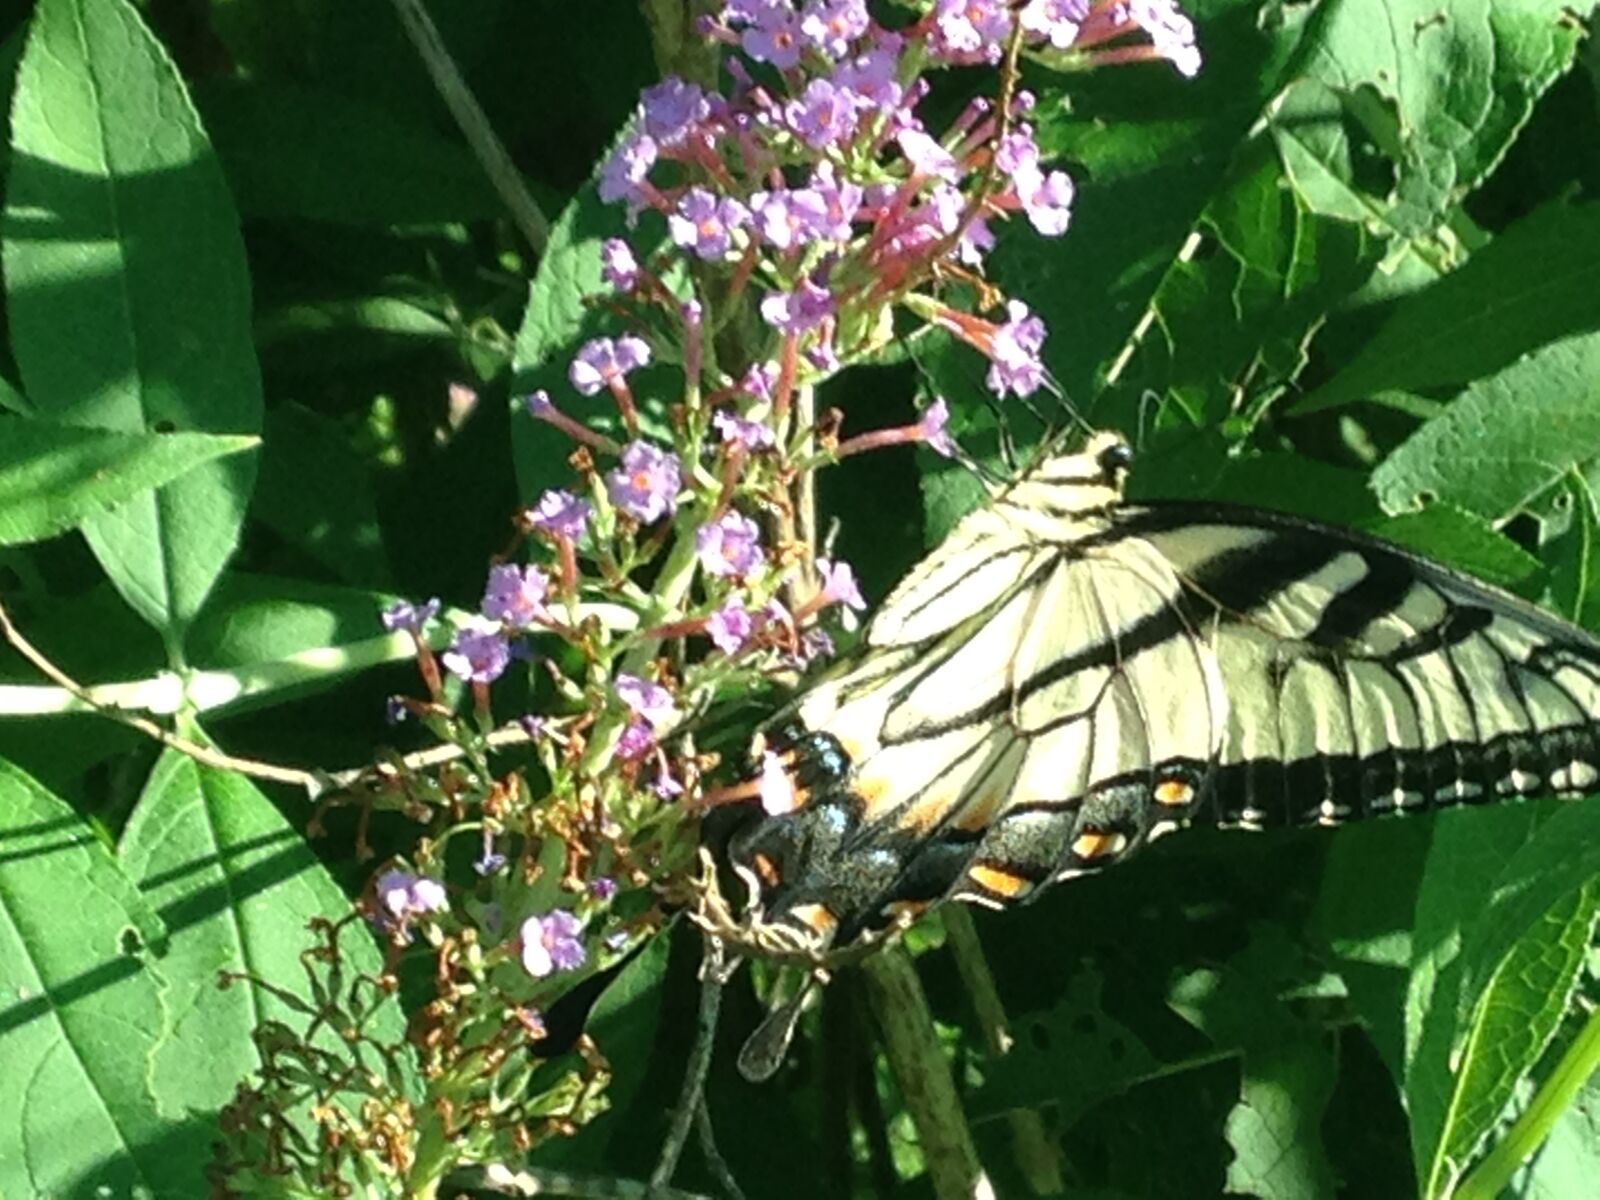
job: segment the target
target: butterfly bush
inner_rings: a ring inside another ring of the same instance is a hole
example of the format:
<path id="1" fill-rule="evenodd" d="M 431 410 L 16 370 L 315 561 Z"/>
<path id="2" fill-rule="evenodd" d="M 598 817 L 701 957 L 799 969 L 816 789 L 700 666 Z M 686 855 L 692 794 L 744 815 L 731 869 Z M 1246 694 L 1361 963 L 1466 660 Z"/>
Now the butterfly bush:
<path id="1" fill-rule="evenodd" d="M 489 568 L 477 614 L 450 626 L 435 601 L 395 603 L 382 614 L 384 627 L 412 640 L 425 694 L 391 700 L 390 719 L 416 719 L 460 754 L 442 769 L 380 771 L 361 800 L 420 820 L 426 831 L 407 861 L 384 863 L 366 897 L 365 914 L 397 965 L 403 955 L 432 953 L 431 997 L 412 1022 L 423 1101 L 368 1105 L 393 1117 L 381 1162 L 343 1146 L 407 1195 L 460 1163 L 515 1157 L 599 1112 L 607 1069 L 597 1049 L 580 1038 L 558 1083 L 530 1093 L 532 1066 L 548 1053 L 545 1013 L 582 978 L 611 966 L 663 923 L 663 904 L 682 901 L 699 811 L 742 772 L 697 749 L 688 717 L 825 659 L 867 604 L 849 562 L 813 556 L 801 497 L 803 477 L 829 462 L 891 444 L 917 443 L 956 456 L 946 403 L 936 398 L 913 425 L 841 435 L 837 414 L 813 415 L 810 398 L 817 383 L 919 324 L 944 330 L 981 356 L 994 395 L 1026 397 L 1047 385 L 1045 324 L 1020 297 L 1003 297 L 981 277 L 998 221 L 1021 221 L 1046 238 L 1069 229 L 1075 185 L 1044 159 L 1030 118 L 1034 97 L 1014 87 L 1019 58 L 1066 70 L 1163 58 L 1186 76 L 1200 67 L 1192 26 L 1173 3 L 1092 0 L 939 0 L 901 6 L 898 28 L 884 27 L 863 0 L 734 0 L 709 6 L 698 32 L 722 50 L 723 91 L 675 77 L 651 86 L 597 174 L 598 198 L 619 209 L 629 233 L 597 246 L 603 294 L 592 299 L 614 326 L 573 349 L 564 374 L 571 393 L 532 392 L 516 416 L 564 443 L 573 468 L 516 517 L 516 542 Z M 937 71 L 989 67 L 997 100 L 975 99 L 940 127 L 922 112 Z M 787 774 L 769 753 L 743 794 L 780 813 L 795 804 Z M 490 753 L 508 743 L 522 748 L 525 764 L 506 770 Z"/>

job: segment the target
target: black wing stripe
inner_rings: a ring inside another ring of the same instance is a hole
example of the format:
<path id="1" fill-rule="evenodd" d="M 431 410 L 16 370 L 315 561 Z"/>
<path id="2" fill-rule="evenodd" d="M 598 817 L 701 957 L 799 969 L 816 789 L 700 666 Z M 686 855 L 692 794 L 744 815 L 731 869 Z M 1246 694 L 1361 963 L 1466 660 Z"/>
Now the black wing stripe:
<path id="1" fill-rule="evenodd" d="M 1316 645 L 1338 649 L 1362 632 L 1380 617 L 1397 612 L 1416 583 L 1416 575 L 1403 561 L 1389 556 L 1361 555 L 1368 571 L 1359 582 L 1333 597 L 1326 605 L 1317 624 L 1306 636 L 1306 640 Z"/>

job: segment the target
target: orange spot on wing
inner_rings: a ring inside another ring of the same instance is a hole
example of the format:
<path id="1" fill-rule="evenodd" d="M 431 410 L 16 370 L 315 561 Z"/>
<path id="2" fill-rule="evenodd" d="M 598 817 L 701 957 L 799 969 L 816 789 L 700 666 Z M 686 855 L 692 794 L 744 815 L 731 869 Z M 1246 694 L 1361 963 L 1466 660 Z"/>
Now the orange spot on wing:
<path id="1" fill-rule="evenodd" d="M 1088 860 L 1117 853 L 1126 845 L 1126 836 L 1120 833 L 1089 830 L 1080 835 L 1072 844 L 1072 850 L 1079 858 Z"/>
<path id="2" fill-rule="evenodd" d="M 1157 804 L 1170 807 L 1186 807 L 1194 798 L 1194 788 L 1189 784 L 1179 779 L 1167 779 L 1157 783 L 1153 791 L 1153 796 Z"/>
<path id="3" fill-rule="evenodd" d="M 1012 872 L 999 867 L 977 862 L 968 869 L 968 876 L 975 883 L 987 890 L 1008 899 L 1017 897 L 1031 889 L 1032 885 L 1028 880 Z"/>

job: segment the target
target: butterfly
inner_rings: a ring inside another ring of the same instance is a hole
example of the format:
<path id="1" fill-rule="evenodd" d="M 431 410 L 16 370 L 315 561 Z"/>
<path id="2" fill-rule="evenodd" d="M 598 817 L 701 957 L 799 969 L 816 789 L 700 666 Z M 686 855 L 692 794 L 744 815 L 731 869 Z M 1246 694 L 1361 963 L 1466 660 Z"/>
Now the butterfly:
<path id="1" fill-rule="evenodd" d="M 761 800 L 744 803 L 724 857 L 748 898 L 727 898 L 708 875 L 698 921 L 735 950 L 822 969 L 868 951 L 947 898 L 996 907 L 1036 897 L 1044 887 L 1120 864 L 1159 836 L 1197 823 L 1247 829 L 1314 824 L 1545 794 L 1581 795 L 1600 785 L 1600 640 L 1517 597 L 1381 540 L 1268 511 L 1192 502 L 1132 503 L 1123 494 L 1132 451 L 1116 433 L 1094 433 L 1080 452 L 1048 457 L 967 517 L 903 580 L 874 615 L 857 649 L 809 688 L 759 744 Z"/>

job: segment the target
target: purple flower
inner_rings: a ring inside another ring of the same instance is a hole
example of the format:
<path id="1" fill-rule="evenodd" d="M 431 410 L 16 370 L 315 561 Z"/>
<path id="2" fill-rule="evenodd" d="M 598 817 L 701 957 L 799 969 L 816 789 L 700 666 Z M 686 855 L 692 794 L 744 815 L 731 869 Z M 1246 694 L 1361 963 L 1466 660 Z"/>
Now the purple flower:
<path id="1" fill-rule="evenodd" d="M 507 859 L 505 855 L 495 851 L 492 832 L 486 826 L 482 832 L 482 856 L 472 864 L 477 875 L 486 877 L 499 871 L 506 865 Z"/>
<path id="2" fill-rule="evenodd" d="M 593 339 L 581 347 L 569 368 L 569 380 L 577 391 L 586 396 L 595 394 L 603 387 L 609 388 L 623 379 L 628 372 L 646 365 L 650 360 L 649 346 L 642 339 L 632 336 L 624 336 L 614 340 L 605 336 Z"/>
<path id="3" fill-rule="evenodd" d="M 683 141 L 692 127 L 710 114 L 710 105 L 703 90 L 698 86 L 671 75 L 645 91 L 641 96 L 642 130 L 660 146 L 673 146 Z"/>
<path id="4" fill-rule="evenodd" d="M 634 761 L 647 755 L 655 746 L 655 733 L 649 723 L 639 716 L 633 716 L 619 737 L 616 749 L 617 756 L 625 761 Z"/>
<path id="5" fill-rule="evenodd" d="M 386 932 L 400 934 L 404 940 L 410 940 L 406 932 L 412 920 L 421 915 L 448 910 L 448 896 L 441 882 L 398 869 L 391 869 L 380 874 L 374 884 L 374 893 L 377 905 L 376 924 Z"/>
<path id="6" fill-rule="evenodd" d="M 853 94 L 837 87 L 830 80 L 818 78 L 811 81 L 799 97 L 789 102 L 784 109 L 785 121 L 792 131 L 814 150 L 823 150 L 846 141 L 854 131 L 858 117 L 857 106 Z"/>
<path id="7" fill-rule="evenodd" d="M 730 656 L 739 652 L 749 641 L 754 631 L 755 625 L 754 615 L 734 598 L 730 598 L 708 618 L 706 628 L 708 636 L 717 649 Z"/>
<path id="8" fill-rule="evenodd" d="M 1035 38 L 1048 40 L 1056 49 L 1066 49 L 1076 41 L 1081 24 L 1088 12 L 1090 0 L 1028 0 L 1018 16 L 1024 30 Z"/>
<path id="9" fill-rule="evenodd" d="M 543 572 L 535 565 L 500 564 L 491 568 L 482 602 L 481 611 L 485 617 L 515 629 L 527 629 L 545 612 L 544 599 L 548 593 L 549 583 Z"/>
<path id="10" fill-rule="evenodd" d="M 652 785 L 652 789 L 660 800 L 670 800 L 682 795 L 684 791 L 683 785 L 672 775 L 663 756 L 660 762 L 657 777 Z"/>
<path id="11" fill-rule="evenodd" d="M 611 203 L 626 200 L 631 210 L 641 208 L 648 204 L 650 193 L 647 177 L 658 156 L 658 148 L 654 140 L 642 133 L 634 133 L 625 137 L 608 157 L 602 167 L 598 184 L 598 193 L 602 202 Z"/>
<path id="12" fill-rule="evenodd" d="M 1193 24 L 1171 0 L 1131 0 L 1126 5 L 1127 15 L 1150 36 L 1152 44 L 1161 56 L 1170 60 L 1182 76 L 1194 77 L 1201 67 L 1201 55 L 1195 43 Z"/>
<path id="13" fill-rule="evenodd" d="M 1002 176 L 1015 176 L 1022 173 L 1035 174 L 1039 171 L 1040 154 L 1031 126 L 1022 125 L 1008 134 L 995 148 L 995 163 Z"/>
<path id="14" fill-rule="evenodd" d="M 846 243 L 852 235 L 852 224 L 861 206 L 864 189 L 858 184 L 848 181 L 838 182 L 832 162 L 824 161 L 814 171 L 810 188 L 806 190 L 815 195 L 820 203 L 821 215 L 813 221 L 813 230 L 819 238 Z"/>
<path id="15" fill-rule="evenodd" d="M 798 665 L 804 667 L 819 658 L 831 657 L 835 652 L 833 640 L 827 632 L 820 628 L 814 628 L 807 631 L 802 635 L 797 656 Z"/>
<path id="16" fill-rule="evenodd" d="M 618 891 L 618 884 L 614 878 L 607 876 L 599 876 L 589 882 L 588 889 L 591 896 L 602 903 L 608 902 L 615 897 Z"/>
<path id="17" fill-rule="evenodd" d="M 780 250 L 787 250 L 808 244 L 816 237 L 819 226 L 826 218 L 826 209 L 821 195 L 810 189 L 781 189 L 773 192 L 758 192 L 753 195 L 751 205 L 756 229 L 768 244 Z"/>
<path id="18" fill-rule="evenodd" d="M 535 527 L 556 535 L 576 541 L 583 535 L 593 511 L 592 505 L 564 490 L 547 490 L 540 498 L 533 512 L 530 523 Z"/>
<path id="19" fill-rule="evenodd" d="M 741 35 L 740 44 L 745 53 L 758 62 L 766 62 L 780 70 L 786 70 L 798 64 L 802 44 L 796 14 L 786 5 L 773 4 L 763 5 L 745 4 L 739 6 L 738 16 L 750 23 Z"/>
<path id="20" fill-rule="evenodd" d="M 751 365 L 737 385 L 739 391 L 758 400 L 770 402 L 773 398 L 773 389 L 779 374 L 779 368 L 775 362 L 766 362 Z"/>
<path id="21" fill-rule="evenodd" d="M 954 156 L 932 137 L 918 129 L 905 129 L 900 132 L 895 140 L 916 174 L 953 183 L 961 177 L 961 169 Z"/>
<path id="22" fill-rule="evenodd" d="M 816 567 L 822 581 L 823 604 L 842 603 L 846 608 L 858 611 L 865 609 L 866 605 L 853 571 L 849 564 L 820 557 L 816 562 Z"/>
<path id="23" fill-rule="evenodd" d="M 696 548 L 702 564 L 708 573 L 717 576 L 745 576 L 762 564 L 765 556 L 760 546 L 760 530 L 755 521 L 737 512 L 730 511 L 714 522 L 703 525 L 696 531 Z"/>
<path id="24" fill-rule="evenodd" d="M 558 909 L 546 915 L 529 917 L 522 925 L 520 933 L 521 956 L 524 967 L 533 978 L 542 978 L 555 972 L 572 970 L 582 967 L 588 958 L 582 938 L 584 924 L 568 910 Z"/>
<path id="25" fill-rule="evenodd" d="M 1036 230 L 1047 236 L 1057 236 L 1067 228 L 1074 191 L 1072 181 L 1064 172 L 1056 171 L 1046 174 L 1041 167 L 1039 151 L 1031 128 L 1024 125 L 1007 136 L 996 149 L 996 164 L 1002 174 L 1011 180 L 1012 189 Z"/>
<path id="26" fill-rule="evenodd" d="M 648 524 L 675 510 L 677 495 L 681 487 L 681 468 L 676 456 L 643 441 L 629 443 L 622 453 L 619 467 L 607 475 L 608 492 L 613 502 L 626 513 L 643 523 Z"/>
<path id="27" fill-rule="evenodd" d="M 785 333 L 798 334 L 816 327 L 833 312 L 833 300 L 829 291 L 808 279 L 803 279 L 794 291 L 771 293 L 760 301 L 760 313 L 767 323 Z"/>
<path id="28" fill-rule="evenodd" d="M 1016 180 L 1017 195 L 1033 227 L 1043 236 L 1057 236 L 1064 232 L 1069 223 L 1075 189 L 1071 178 L 1061 170 L 1029 177 L 1021 177 Z"/>
<path id="29" fill-rule="evenodd" d="M 530 739 L 536 739 L 544 733 L 545 720 L 542 716 L 531 714 L 524 714 L 517 719 L 518 724 Z"/>
<path id="30" fill-rule="evenodd" d="M 887 112 L 899 109 L 904 95 L 904 89 L 898 79 L 899 61 L 904 42 L 897 34 L 882 34 L 866 52 L 839 66 L 832 77 L 836 86 L 849 93 L 859 109 Z"/>
<path id="31" fill-rule="evenodd" d="M 459 677 L 475 683 L 489 683 L 503 674 L 511 659 L 510 649 L 498 625 L 490 622 L 476 620 L 471 624 L 457 631 L 450 648 L 443 653 L 440 660 L 446 669 Z"/>
<path id="32" fill-rule="evenodd" d="M 703 187 L 693 187 L 680 198 L 677 211 L 668 217 L 669 232 L 675 244 L 691 251 L 702 260 L 713 261 L 725 258 L 733 247 L 733 233 L 749 224 L 750 214 L 742 203 L 729 197 L 720 197 Z"/>
<path id="33" fill-rule="evenodd" d="M 384 628 L 391 632 L 404 631 L 420 636 L 426 624 L 436 616 L 440 609 L 440 599 L 432 598 L 419 606 L 405 600 L 398 600 L 383 609 L 380 619 Z"/>
<path id="34" fill-rule="evenodd" d="M 660 685 L 630 674 L 619 674 L 613 685 L 615 693 L 633 713 L 655 728 L 673 719 L 677 714 L 677 708 L 669 691 Z"/>
<path id="35" fill-rule="evenodd" d="M 621 291 L 631 291 L 639 280 L 639 266 L 628 243 L 619 238 L 607 238 L 601 246 L 602 280 Z"/>
<path id="36" fill-rule="evenodd" d="M 719 409 L 712 415 L 712 423 L 720 435 L 724 444 L 741 447 L 748 451 L 772 447 L 776 439 L 773 430 L 767 425 L 761 422 L 744 418 L 725 409 Z"/>
<path id="37" fill-rule="evenodd" d="M 987 386 L 1000 398 L 1010 391 L 1025 398 L 1043 384 L 1045 369 L 1039 355 L 1046 333 L 1043 320 L 1031 314 L 1026 304 L 1019 300 L 1011 300 L 1007 307 L 1009 321 L 994 333 L 990 350 L 991 364 L 986 380 Z"/>
<path id="38" fill-rule="evenodd" d="M 830 58 L 836 60 L 848 53 L 852 42 L 866 33 L 871 24 L 865 0 L 808 0 L 800 15 L 800 33 L 806 42 Z"/>
<path id="39" fill-rule="evenodd" d="M 923 439 L 932 450 L 943 457 L 954 458 L 958 453 L 958 448 L 946 429 L 949 418 L 949 408 L 943 397 L 936 397 L 923 412 L 918 422 L 918 428 Z"/>
<path id="40" fill-rule="evenodd" d="M 930 42 L 937 53 L 958 61 L 975 61 L 981 59 L 997 63 L 1011 27 L 1008 0 L 934 0 L 934 35 Z"/>

